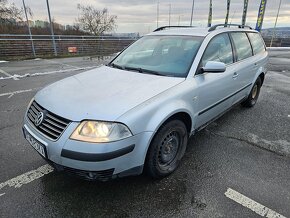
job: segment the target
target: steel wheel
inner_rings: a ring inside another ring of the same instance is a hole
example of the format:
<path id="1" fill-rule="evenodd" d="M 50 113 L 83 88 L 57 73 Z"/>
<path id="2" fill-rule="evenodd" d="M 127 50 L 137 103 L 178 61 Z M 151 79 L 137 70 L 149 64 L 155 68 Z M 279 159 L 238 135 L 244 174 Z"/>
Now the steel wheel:
<path id="1" fill-rule="evenodd" d="M 259 85 L 255 84 L 252 91 L 252 99 L 255 99 L 257 95 L 258 90 L 258 86 Z"/>
<path id="2" fill-rule="evenodd" d="M 159 154 L 159 159 L 158 157 L 159 162 L 158 162 L 160 166 L 166 166 L 172 162 L 175 158 L 178 152 L 178 150 L 180 147 L 180 142 L 181 142 L 179 133 L 175 131 L 173 131 L 166 135 L 161 144 Z"/>
<path id="3" fill-rule="evenodd" d="M 188 133 L 185 125 L 182 121 L 178 120 L 171 120 L 161 126 L 154 137 L 150 145 L 146 158 L 145 165 L 145 169 L 148 174 L 154 178 L 161 178 L 166 176 L 172 173 L 178 167 L 179 163 L 185 152 L 188 138 Z"/>
<path id="4" fill-rule="evenodd" d="M 260 91 L 262 83 L 262 81 L 260 77 L 258 77 L 253 87 L 252 88 L 250 93 L 247 98 L 243 103 L 242 101 L 242 105 L 245 107 L 253 107 L 256 103 L 259 96 Z"/>

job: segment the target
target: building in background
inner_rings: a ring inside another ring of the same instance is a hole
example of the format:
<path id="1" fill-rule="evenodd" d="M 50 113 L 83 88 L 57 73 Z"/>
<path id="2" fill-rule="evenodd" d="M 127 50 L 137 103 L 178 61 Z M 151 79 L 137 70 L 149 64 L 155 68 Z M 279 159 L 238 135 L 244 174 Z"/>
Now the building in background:
<path id="1" fill-rule="evenodd" d="M 275 30 L 275 37 L 278 38 L 290 38 L 290 27 L 278 27 L 274 30 L 274 28 L 263 29 L 261 32 L 261 33 L 264 39 L 265 38 L 271 38 L 273 34 L 273 30 L 274 32 Z"/>
<path id="2" fill-rule="evenodd" d="M 18 21 L 17 24 L 19 26 L 26 26 L 27 25 L 26 21 Z M 34 21 L 30 20 L 28 20 L 29 25 L 30 27 L 34 27 Z"/>
<path id="3" fill-rule="evenodd" d="M 34 26 L 37 27 L 46 28 L 44 27 L 49 27 L 49 23 L 47 21 L 37 20 L 36 19 Z"/>
<path id="4" fill-rule="evenodd" d="M 53 23 L 53 27 L 54 29 L 65 30 L 65 26 L 61 24 L 54 22 Z"/>

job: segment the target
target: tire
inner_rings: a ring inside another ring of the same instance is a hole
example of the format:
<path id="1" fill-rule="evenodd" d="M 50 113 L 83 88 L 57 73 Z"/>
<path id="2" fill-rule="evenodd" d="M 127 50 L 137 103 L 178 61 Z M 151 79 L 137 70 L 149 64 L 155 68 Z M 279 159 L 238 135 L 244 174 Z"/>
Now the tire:
<path id="1" fill-rule="evenodd" d="M 185 125 L 182 121 L 178 120 L 170 120 L 161 126 L 154 137 L 149 147 L 146 158 L 145 165 L 145 171 L 153 178 L 159 179 L 165 177 L 169 175 L 176 170 L 185 152 L 188 140 L 188 134 L 187 129 Z"/>
<path id="2" fill-rule="evenodd" d="M 253 87 L 252 88 L 252 89 L 246 100 L 242 102 L 242 106 L 247 107 L 249 108 L 254 106 L 256 103 L 259 96 L 262 83 L 261 79 L 262 78 L 258 77 Z"/>

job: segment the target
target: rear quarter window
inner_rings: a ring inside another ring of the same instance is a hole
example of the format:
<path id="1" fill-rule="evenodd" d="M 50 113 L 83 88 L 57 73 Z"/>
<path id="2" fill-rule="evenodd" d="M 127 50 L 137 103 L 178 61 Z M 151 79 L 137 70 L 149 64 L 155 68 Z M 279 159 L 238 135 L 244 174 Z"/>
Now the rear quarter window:
<path id="1" fill-rule="evenodd" d="M 247 58 L 252 56 L 252 50 L 251 45 L 247 36 L 246 33 L 242 32 L 233 32 L 235 33 L 231 33 L 232 38 L 236 49 L 237 61 L 239 61 Z"/>
<path id="2" fill-rule="evenodd" d="M 265 51 L 265 47 L 263 41 L 261 37 L 258 33 L 247 33 L 250 39 L 253 49 L 254 54 L 257 54 L 262 52 Z"/>

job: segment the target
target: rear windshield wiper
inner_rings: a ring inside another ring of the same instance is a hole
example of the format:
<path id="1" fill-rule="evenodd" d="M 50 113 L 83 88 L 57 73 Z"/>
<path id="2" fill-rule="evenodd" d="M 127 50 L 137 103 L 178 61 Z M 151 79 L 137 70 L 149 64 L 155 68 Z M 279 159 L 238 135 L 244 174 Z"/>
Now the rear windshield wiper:
<path id="1" fill-rule="evenodd" d="M 131 70 L 136 71 L 140 73 L 144 73 L 156 75 L 162 76 L 166 76 L 165 75 L 160 73 L 156 71 L 146 69 L 142 68 L 134 67 L 130 67 L 124 66 L 124 69 L 127 70 Z"/>

